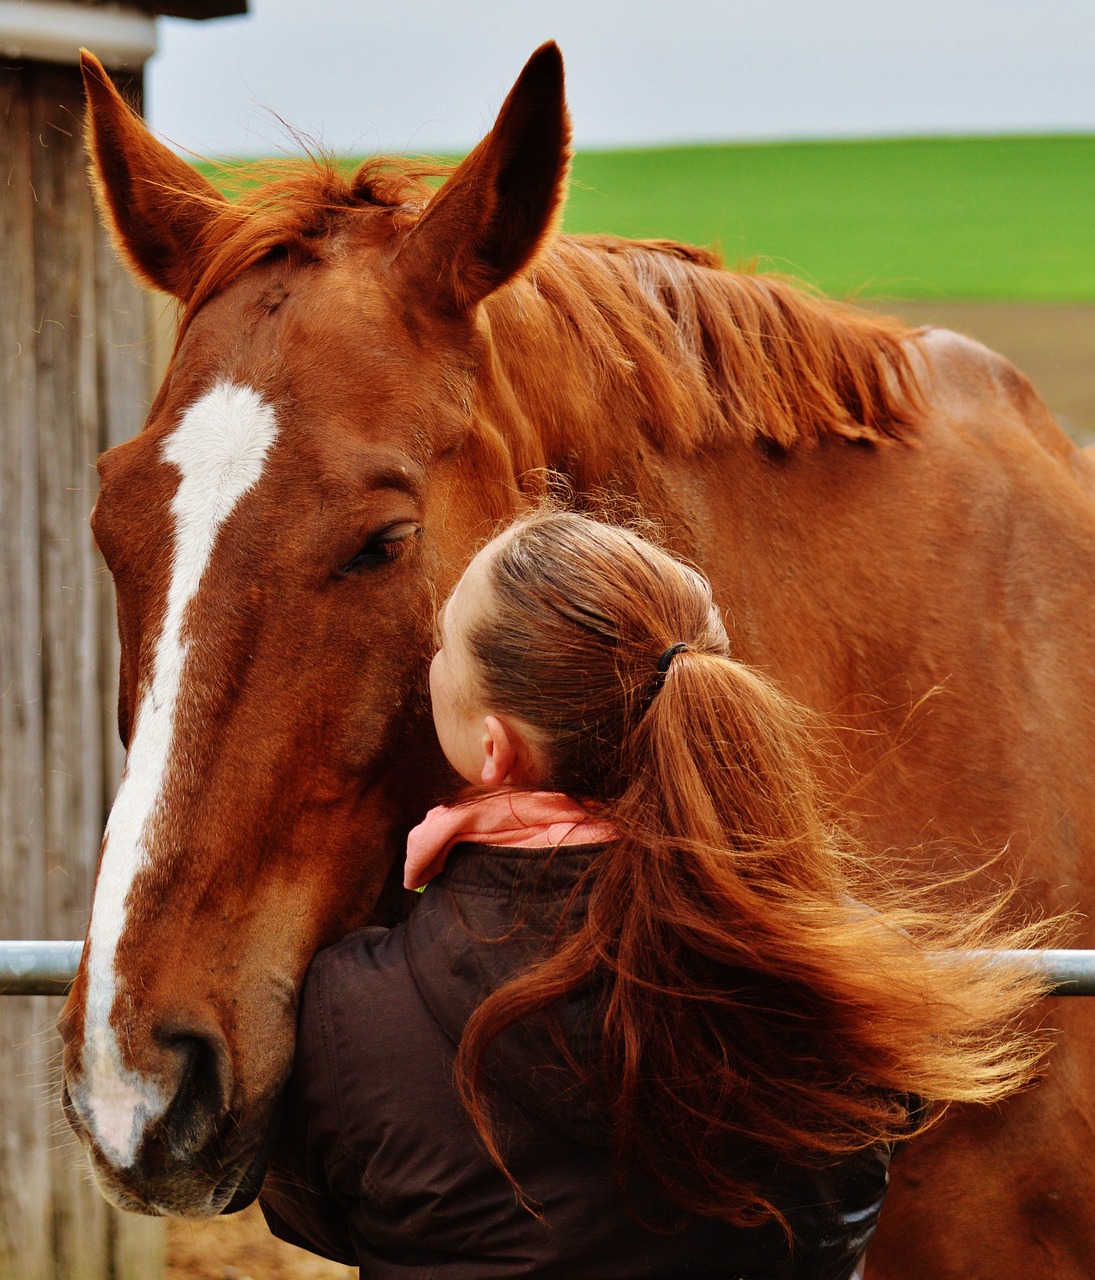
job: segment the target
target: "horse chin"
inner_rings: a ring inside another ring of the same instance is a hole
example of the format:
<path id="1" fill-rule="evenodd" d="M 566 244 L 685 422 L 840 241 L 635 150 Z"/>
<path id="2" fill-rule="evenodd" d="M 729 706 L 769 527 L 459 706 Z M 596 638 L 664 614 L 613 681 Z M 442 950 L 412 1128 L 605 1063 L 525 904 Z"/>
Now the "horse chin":
<path id="1" fill-rule="evenodd" d="M 253 1203 L 261 1187 L 265 1170 L 265 1159 L 260 1159 L 228 1169 L 215 1181 L 203 1173 L 175 1170 L 169 1176 L 151 1181 L 137 1170 L 119 1170 L 107 1164 L 93 1148 L 88 1149 L 88 1158 L 100 1191 L 111 1204 L 124 1211 L 151 1216 L 202 1219 L 239 1212 Z"/>
<path id="2" fill-rule="evenodd" d="M 256 1160 L 244 1172 L 226 1204 L 219 1211 L 222 1216 L 237 1213 L 247 1208 L 256 1200 L 263 1183 L 266 1166 L 266 1152 Z"/>

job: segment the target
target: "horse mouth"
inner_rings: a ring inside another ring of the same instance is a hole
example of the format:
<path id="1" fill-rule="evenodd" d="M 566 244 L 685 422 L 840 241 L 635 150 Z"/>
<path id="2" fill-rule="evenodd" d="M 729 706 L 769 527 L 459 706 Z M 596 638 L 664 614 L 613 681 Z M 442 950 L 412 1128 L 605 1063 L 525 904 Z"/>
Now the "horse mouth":
<path id="1" fill-rule="evenodd" d="M 66 1084 L 60 1098 L 65 1115 L 84 1148 L 100 1192 L 116 1209 L 156 1217 L 206 1218 L 243 1211 L 255 1200 L 262 1185 L 268 1156 L 269 1140 L 247 1146 L 239 1142 L 236 1129 L 238 1151 L 229 1153 L 221 1141 L 213 1141 L 183 1165 L 172 1159 L 167 1146 L 150 1137 L 145 1140 L 132 1164 L 121 1168 L 108 1160 L 95 1143 L 74 1106 Z"/>
<path id="2" fill-rule="evenodd" d="M 210 1161 L 221 1168 L 217 1181 L 200 1169 L 182 1171 L 174 1170 L 162 1177 L 150 1178 L 138 1167 L 120 1170 L 108 1164 L 92 1147 L 88 1146 L 89 1160 L 100 1190 L 106 1199 L 120 1209 L 148 1216 L 206 1218 L 239 1212 L 249 1206 L 257 1197 L 265 1172 L 265 1158 L 239 1160 L 226 1169 L 218 1158 Z"/>

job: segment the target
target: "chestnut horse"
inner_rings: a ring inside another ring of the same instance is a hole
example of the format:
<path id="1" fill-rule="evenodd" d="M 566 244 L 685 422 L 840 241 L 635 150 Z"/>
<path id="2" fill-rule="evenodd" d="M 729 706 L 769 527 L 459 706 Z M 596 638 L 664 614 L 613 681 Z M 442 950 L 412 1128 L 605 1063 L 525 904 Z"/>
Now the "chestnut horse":
<path id="1" fill-rule="evenodd" d="M 403 910 L 394 871 L 407 827 L 452 786 L 431 731 L 425 679 L 435 609 L 481 540 L 559 475 L 581 505 L 617 494 L 665 527 L 669 543 L 712 577 L 738 656 L 760 665 L 836 724 L 857 788 L 848 818 L 880 850 L 919 848 L 927 859 L 1007 854 L 1039 908 L 1089 908 L 1095 900 L 1095 462 L 1068 442 L 1026 380 L 1004 360 L 953 333 L 920 332 L 806 295 L 782 280 L 723 271 L 711 255 L 674 244 L 557 235 L 570 139 L 559 50 L 547 44 L 530 59 L 487 136 L 438 190 L 402 165 L 369 162 L 347 178 L 325 163 L 307 161 L 232 204 L 146 132 L 91 57 L 85 58 L 94 176 L 105 218 L 134 272 L 184 305 L 176 351 L 142 433 L 102 457 L 93 531 L 116 581 L 121 652 L 119 723 L 128 763 L 106 831 L 84 960 L 64 1013 L 65 1106 L 109 1198 L 147 1213 L 211 1214 L 247 1203 L 261 1179 L 264 1145 L 292 1057 L 296 995 L 312 954 L 353 927 Z M 1052 1012 L 1061 1034 L 1046 1081 L 998 1113 L 960 1115 L 901 1154 L 870 1274 L 916 1280 L 1095 1276 L 1095 1008 L 1077 1000 Z"/>

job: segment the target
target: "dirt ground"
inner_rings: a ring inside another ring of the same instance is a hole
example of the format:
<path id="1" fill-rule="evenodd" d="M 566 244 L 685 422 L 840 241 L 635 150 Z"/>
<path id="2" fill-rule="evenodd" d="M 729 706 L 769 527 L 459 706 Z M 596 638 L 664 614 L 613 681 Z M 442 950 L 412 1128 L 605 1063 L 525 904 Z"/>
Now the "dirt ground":
<path id="1" fill-rule="evenodd" d="M 901 315 L 913 324 L 936 324 L 959 330 L 1005 354 L 1030 377 L 1053 412 L 1076 439 L 1095 444 L 1095 306 L 984 304 L 963 302 L 871 303 L 875 308 Z M 201 1224 L 169 1222 L 166 1280 L 353 1280 L 357 1269 L 339 1266 L 278 1242 L 270 1235 L 256 1208 L 238 1215 Z"/>
<path id="2" fill-rule="evenodd" d="M 167 1254 L 165 1280 L 357 1280 L 358 1269 L 330 1262 L 277 1240 L 270 1234 L 256 1206 L 241 1213 L 205 1222 L 171 1221 L 167 1227 Z"/>

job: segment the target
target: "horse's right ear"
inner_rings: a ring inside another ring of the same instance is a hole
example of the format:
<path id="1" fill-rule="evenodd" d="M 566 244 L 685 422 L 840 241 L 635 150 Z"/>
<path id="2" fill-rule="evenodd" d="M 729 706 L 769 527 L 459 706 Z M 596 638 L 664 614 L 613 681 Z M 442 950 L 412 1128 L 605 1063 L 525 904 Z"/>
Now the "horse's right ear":
<path id="1" fill-rule="evenodd" d="M 203 230 L 224 199 L 215 188 L 153 136 L 119 94 L 100 62 L 84 49 L 80 54 L 87 101 L 86 140 L 95 190 L 101 213 L 121 252 L 134 271 L 149 284 L 186 302 L 196 284 Z"/>
<path id="2" fill-rule="evenodd" d="M 565 101 L 563 63 L 558 46 L 549 41 L 532 55 L 505 101 L 492 130 L 464 160 L 433 199 L 401 245 L 395 265 L 415 294 L 444 311 L 456 314 L 466 312 L 524 268 L 550 234 L 561 210 L 570 156 L 570 123 Z"/>

